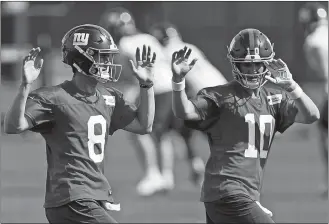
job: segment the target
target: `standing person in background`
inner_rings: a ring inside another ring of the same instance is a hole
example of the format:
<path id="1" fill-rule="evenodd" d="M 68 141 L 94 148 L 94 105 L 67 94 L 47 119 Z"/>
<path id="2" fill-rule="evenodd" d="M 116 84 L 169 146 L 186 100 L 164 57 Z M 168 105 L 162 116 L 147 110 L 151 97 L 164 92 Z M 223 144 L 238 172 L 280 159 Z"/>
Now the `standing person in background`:
<path id="1" fill-rule="evenodd" d="M 171 61 L 172 54 L 178 49 L 184 48 L 185 46 L 192 50 L 191 53 L 191 57 L 198 58 L 198 63 L 193 67 L 193 71 L 191 70 L 188 77 L 186 77 L 186 90 L 189 98 L 195 97 L 199 90 L 208 87 L 227 84 L 227 81 L 221 72 L 209 61 L 201 50 L 194 45 L 189 43 L 184 42 L 181 35 L 178 30 L 176 26 L 168 22 L 164 22 L 153 25 L 149 31 L 164 47 L 164 52 L 168 61 Z"/>
<path id="2" fill-rule="evenodd" d="M 171 78 L 172 76 L 170 64 L 166 59 L 161 44 L 154 37 L 149 34 L 143 33 L 138 30 L 132 15 L 126 8 L 114 8 L 104 13 L 101 17 L 100 24 L 106 28 L 109 32 L 113 33 L 114 38 L 117 42 L 120 53 L 118 60 L 123 65 L 129 63 L 129 60 L 135 60 L 135 52 L 133 48 L 136 44 L 141 45 L 145 44 L 151 47 L 155 53 L 156 51 L 157 59 L 154 65 L 154 70 L 157 75 L 154 80 L 155 102 L 155 117 L 152 134 L 144 135 L 131 135 L 133 144 L 143 151 L 144 158 L 139 158 L 142 162 L 144 159 L 146 168 L 144 176 L 137 185 L 136 189 L 138 194 L 142 196 L 150 196 L 159 191 L 174 189 L 174 177 L 172 171 L 174 154 L 172 143 L 167 134 L 169 133 L 172 115 L 171 102 Z M 122 81 L 124 81 L 123 90 L 126 94 L 124 95 L 131 101 L 136 101 L 139 93 L 136 83 L 130 78 L 132 71 L 128 66 L 124 66 Z M 162 166 L 160 170 L 159 162 Z M 158 161 L 157 153 L 160 158 Z"/>
<path id="3" fill-rule="evenodd" d="M 170 62 L 172 58 L 172 54 L 178 49 L 182 49 L 186 46 L 192 50 L 191 57 L 194 58 L 198 58 L 198 62 L 190 72 L 186 79 L 186 90 L 188 98 L 194 98 L 200 89 L 207 87 L 227 84 L 227 81 L 220 71 L 214 66 L 211 63 L 206 57 L 201 50 L 194 45 L 184 42 L 176 26 L 168 22 L 161 22 L 163 23 L 154 24 L 151 28 L 149 32 L 161 43 L 164 48 L 164 52 L 167 59 Z M 172 119 L 176 123 L 175 128 L 182 136 L 187 148 L 187 157 L 190 170 L 190 179 L 196 184 L 200 185 L 203 179 L 204 165 L 203 160 L 196 155 L 197 149 L 195 144 L 192 139 L 193 135 L 193 129 L 187 128 L 180 119 Z"/>
<path id="4" fill-rule="evenodd" d="M 328 25 L 327 12 L 325 8 L 321 3 L 315 2 L 308 2 L 299 10 L 299 21 L 303 26 L 305 34 L 304 50 L 306 59 L 314 75 L 318 77 L 322 84 L 319 93 L 322 99 L 322 103 L 321 118 L 319 124 L 320 137 L 321 151 L 325 167 L 325 179 L 324 177 L 325 185 L 323 195 L 324 197 L 328 197 Z"/>

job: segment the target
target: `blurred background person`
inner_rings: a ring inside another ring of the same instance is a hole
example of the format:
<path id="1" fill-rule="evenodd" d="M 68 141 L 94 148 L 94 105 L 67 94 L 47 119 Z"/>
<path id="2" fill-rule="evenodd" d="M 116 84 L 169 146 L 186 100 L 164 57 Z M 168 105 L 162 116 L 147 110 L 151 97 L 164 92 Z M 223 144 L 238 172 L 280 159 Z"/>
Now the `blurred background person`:
<path id="1" fill-rule="evenodd" d="M 118 60 L 123 64 L 123 81 L 119 86 L 128 100 L 135 102 L 139 94 L 139 89 L 137 84 L 130 78 L 132 71 L 126 64 L 135 58 L 135 52 L 132 46 L 136 46 L 149 45 L 154 52 L 156 52 L 157 57 L 153 72 L 157 75 L 154 81 L 154 87 L 156 103 L 156 111 L 155 120 L 153 126 L 153 130 L 151 134 L 141 136 L 132 134 L 131 137 L 133 143 L 137 148 L 142 150 L 142 158 L 139 157 L 141 161 L 145 160 L 145 175 L 137 185 L 137 191 L 140 196 L 149 196 L 159 191 L 163 191 L 172 190 L 174 186 L 173 165 L 174 156 L 172 144 L 168 135 L 165 135 L 170 129 L 172 111 L 171 110 L 171 78 L 172 76 L 170 64 L 166 59 L 160 44 L 154 37 L 148 34 L 140 32 L 137 28 L 132 14 L 126 9 L 121 7 L 117 7 L 105 12 L 101 17 L 100 24 L 106 28 L 109 32 L 113 32 L 115 40 L 118 44 L 121 56 Z"/>
<path id="2" fill-rule="evenodd" d="M 187 86 L 188 98 L 195 97 L 198 91 L 206 87 L 221 85 L 226 84 L 227 80 L 219 70 L 208 60 L 204 54 L 199 48 L 192 44 L 184 42 L 181 35 L 176 26 L 169 22 L 162 22 L 153 25 L 150 30 L 150 32 L 164 47 L 164 52 L 168 61 L 171 61 L 172 55 L 174 52 L 185 47 L 185 46 L 192 50 L 191 57 L 194 58 L 198 58 L 197 64 L 193 68 L 193 69 L 186 78 Z"/>
<path id="3" fill-rule="evenodd" d="M 321 119 L 319 122 L 319 132 L 321 151 L 324 163 L 325 172 L 324 185 L 320 188 L 323 188 L 323 196 L 328 198 L 328 25 L 327 12 L 324 6 L 318 2 L 309 2 L 304 4 L 299 11 L 299 20 L 303 27 L 305 36 L 304 49 L 305 57 L 310 69 L 311 73 L 322 81 L 322 85 L 318 89 L 318 94 L 321 96 L 322 100 L 320 108 L 322 108 L 321 113 Z"/>
<path id="4" fill-rule="evenodd" d="M 186 78 L 186 89 L 188 97 L 191 98 L 195 97 L 200 90 L 206 87 L 221 85 L 226 84 L 227 81 L 220 71 L 214 66 L 211 63 L 206 57 L 202 51 L 194 45 L 183 41 L 177 27 L 168 21 L 157 23 L 151 27 L 149 32 L 161 43 L 164 48 L 164 53 L 169 64 L 171 62 L 172 54 L 179 49 L 181 49 L 185 46 L 192 50 L 191 57 L 199 59 L 193 69 Z M 197 148 L 193 141 L 194 133 L 201 134 L 201 132 L 198 132 L 186 127 L 181 120 L 174 117 L 173 120 L 176 125 L 173 125 L 178 133 L 182 136 L 187 150 L 187 159 L 190 171 L 190 180 L 194 183 L 198 185 L 202 184 L 204 168 L 204 162 L 196 153 L 201 150 Z"/>

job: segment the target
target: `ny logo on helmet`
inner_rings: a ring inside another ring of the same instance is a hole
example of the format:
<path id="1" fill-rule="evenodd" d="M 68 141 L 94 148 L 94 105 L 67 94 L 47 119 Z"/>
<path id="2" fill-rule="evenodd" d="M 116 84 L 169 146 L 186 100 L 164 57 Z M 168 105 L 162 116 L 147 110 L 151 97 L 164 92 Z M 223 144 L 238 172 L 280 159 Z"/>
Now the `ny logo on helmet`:
<path id="1" fill-rule="evenodd" d="M 89 37 L 89 33 L 74 33 L 73 45 L 87 45 L 88 43 Z"/>

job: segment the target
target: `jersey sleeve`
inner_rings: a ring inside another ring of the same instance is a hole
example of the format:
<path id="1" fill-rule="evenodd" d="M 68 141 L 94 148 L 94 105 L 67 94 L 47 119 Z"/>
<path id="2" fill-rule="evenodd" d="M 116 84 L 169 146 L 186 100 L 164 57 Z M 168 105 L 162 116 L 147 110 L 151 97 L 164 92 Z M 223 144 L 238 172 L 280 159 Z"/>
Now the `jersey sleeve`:
<path id="1" fill-rule="evenodd" d="M 54 117 L 52 109 L 52 105 L 53 105 L 50 99 L 50 93 L 43 88 L 41 88 L 30 93 L 27 100 L 25 110 L 25 116 L 30 124 L 32 125 L 31 131 L 38 132 L 45 132 L 49 130 L 51 126 L 51 124 L 54 119 Z"/>
<path id="2" fill-rule="evenodd" d="M 283 92 L 284 98 L 281 103 L 279 110 L 279 117 L 277 129 L 281 134 L 295 122 L 295 118 L 298 112 L 298 110 L 295 104 L 294 100 L 290 99 L 285 92 L 284 94 Z"/>
<path id="3" fill-rule="evenodd" d="M 191 121 L 185 120 L 184 122 L 187 127 L 202 131 L 204 131 L 210 127 L 214 122 L 214 121 L 218 119 L 220 115 L 219 110 L 220 106 L 214 92 L 207 88 L 203 88 L 205 89 L 200 90 L 195 98 L 191 100 L 192 103 L 195 107 L 201 119 L 202 120 L 196 121 Z"/>
<path id="4" fill-rule="evenodd" d="M 137 109 L 135 105 L 125 100 L 122 93 L 117 90 L 114 91 L 115 95 L 116 101 L 113 113 L 111 118 L 111 122 L 109 130 L 109 134 L 112 135 L 116 130 L 121 129 L 122 129 L 128 125 L 135 119 L 136 115 L 136 111 Z"/>
<path id="5" fill-rule="evenodd" d="M 219 108 L 217 100 L 213 93 L 206 88 L 201 90 L 200 90 L 195 98 L 191 100 L 201 118 L 201 120 L 206 120 L 212 117 L 218 113 L 218 108 Z"/>

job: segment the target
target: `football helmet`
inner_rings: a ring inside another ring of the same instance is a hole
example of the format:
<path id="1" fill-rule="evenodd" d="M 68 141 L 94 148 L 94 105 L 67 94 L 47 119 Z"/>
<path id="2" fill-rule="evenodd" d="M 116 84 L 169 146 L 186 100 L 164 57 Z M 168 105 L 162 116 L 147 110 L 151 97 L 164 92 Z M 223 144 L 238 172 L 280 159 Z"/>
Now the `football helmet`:
<path id="1" fill-rule="evenodd" d="M 115 41 L 117 42 L 124 36 L 128 34 L 132 30 L 136 30 L 135 21 L 132 15 L 127 9 L 121 7 L 117 7 L 106 11 L 106 12 L 102 14 L 100 21 L 100 25 L 106 29 L 112 34 Z"/>
<path id="2" fill-rule="evenodd" d="M 265 75 L 268 73 L 267 67 L 266 69 L 265 64 L 262 72 L 256 72 L 252 74 L 242 73 L 239 68 L 239 63 L 248 63 L 263 64 L 263 62 L 272 60 L 276 54 L 273 49 L 274 45 L 270 41 L 267 36 L 258 30 L 250 28 L 251 29 L 245 29 L 239 32 L 232 40 L 228 48 L 228 52 L 227 56 L 232 66 L 232 71 L 234 79 L 242 85 L 243 87 L 251 89 L 256 89 L 260 87 L 266 83 Z"/>
<path id="3" fill-rule="evenodd" d="M 177 38 L 175 37 L 181 38 L 181 37 L 177 29 L 174 25 L 167 22 L 162 22 L 164 23 L 158 23 L 152 26 L 149 31 L 151 35 L 155 37 L 163 46 L 166 46 L 168 44 L 168 40 L 172 38 Z"/>
<path id="4" fill-rule="evenodd" d="M 77 26 L 68 31 L 64 36 L 62 40 L 62 59 L 64 63 L 71 66 L 73 70 L 76 70 L 84 75 L 91 76 L 103 83 L 110 81 L 116 82 L 120 77 L 122 66 L 114 63 L 114 57 L 120 52 L 113 40 L 112 36 L 103 28 L 99 26 L 90 24 L 85 24 L 83 25 Z"/>

